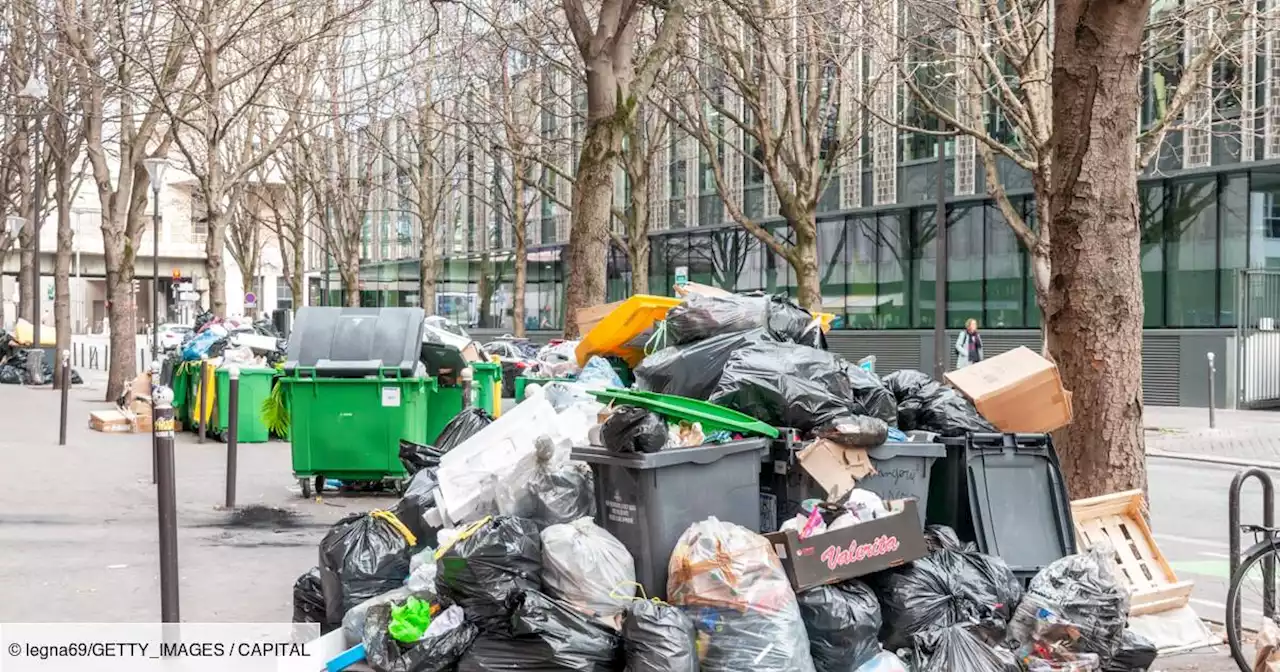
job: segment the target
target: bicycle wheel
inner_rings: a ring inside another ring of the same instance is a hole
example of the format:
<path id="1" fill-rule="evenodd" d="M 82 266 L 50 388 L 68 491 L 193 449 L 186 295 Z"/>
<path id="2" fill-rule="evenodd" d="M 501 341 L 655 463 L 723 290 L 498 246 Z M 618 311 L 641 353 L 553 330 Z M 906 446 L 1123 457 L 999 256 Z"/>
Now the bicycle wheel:
<path id="1" fill-rule="evenodd" d="M 1253 642 L 1245 634 L 1260 632 L 1264 621 L 1266 582 L 1264 576 L 1265 561 L 1273 561 L 1280 574 L 1280 546 L 1270 540 L 1255 545 L 1248 549 L 1236 574 L 1232 577 L 1227 597 L 1225 619 L 1228 641 L 1232 655 L 1240 669 L 1245 672 L 1252 672 L 1256 650 Z M 1272 607 L 1280 603 L 1280 590 L 1277 590 L 1276 575 L 1271 582 Z M 1271 612 L 1274 619 L 1279 609 Z"/>

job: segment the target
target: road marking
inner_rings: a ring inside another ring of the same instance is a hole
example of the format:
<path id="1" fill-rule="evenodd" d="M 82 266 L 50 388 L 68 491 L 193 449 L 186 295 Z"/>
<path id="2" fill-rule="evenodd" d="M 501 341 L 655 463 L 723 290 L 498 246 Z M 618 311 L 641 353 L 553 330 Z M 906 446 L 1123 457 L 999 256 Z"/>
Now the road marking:
<path id="1" fill-rule="evenodd" d="M 1226 579 L 1230 579 L 1230 571 L 1229 562 L 1224 559 L 1216 559 L 1212 560 L 1192 560 L 1170 561 L 1170 566 L 1180 575 L 1184 573 L 1207 577 Z"/>
<path id="2" fill-rule="evenodd" d="M 1153 536 L 1156 540 L 1198 546 L 1223 550 L 1228 550 L 1228 545 L 1220 541 L 1173 535 L 1158 533 L 1153 533 Z"/>

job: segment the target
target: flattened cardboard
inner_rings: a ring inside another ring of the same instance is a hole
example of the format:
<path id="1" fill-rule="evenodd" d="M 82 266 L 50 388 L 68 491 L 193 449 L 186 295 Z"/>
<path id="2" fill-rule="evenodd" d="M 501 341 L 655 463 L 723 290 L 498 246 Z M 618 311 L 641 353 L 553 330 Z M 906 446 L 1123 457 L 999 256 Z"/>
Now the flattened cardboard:
<path id="1" fill-rule="evenodd" d="M 819 439 L 800 452 L 797 457 L 802 468 L 826 491 L 828 500 L 833 501 L 841 500 L 849 491 L 855 488 L 858 481 L 877 473 L 865 449 L 845 447 L 827 439 Z"/>
<path id="2" fill-rule="evenodd" d="M 116 410 L 101 410 L 89 412 L 89 426 L 92 430 L 105 433 L 128 433 L 133 431 L 133 424 L 130 418 L 123 412 Z"/>
<path id="3" fill-rule="evenodd" d="M 885 503 L 897 514 L 801 540 L 795 531 L 776 532 L 765 535 L 774 548 L 795 591 L 799 592 L 817 586 L 833 584 L 892 568 L 920 559 L 928 553 L 915 500 L 897 500 Z"/>
<path id="4" fill-rule="evenodd" d="M 1069 424 L 1072 418 L 1070 393 L 1064 390 L 1058 368 L 1053 363 L 1026 347 L 1019 348 L 946 374 L 946 380 L 975 404 L 978 412 L 1002 432 L 1022 432 L 1031 433 L 1050 432 Z"/>

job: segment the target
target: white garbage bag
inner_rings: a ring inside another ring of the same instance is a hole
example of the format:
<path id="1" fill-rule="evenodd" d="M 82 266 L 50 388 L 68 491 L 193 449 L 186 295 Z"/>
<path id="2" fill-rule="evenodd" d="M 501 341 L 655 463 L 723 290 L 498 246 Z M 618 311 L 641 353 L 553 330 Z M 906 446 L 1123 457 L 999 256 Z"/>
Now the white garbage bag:
<path id="1" fill-rule="evenodd" d="M 634 598 L 636 582 L 634 559 L 619 540 L 588 518 L 582 518 L 571 523 L 548 526 L 541 534 L 543 546 L 543 583 L 548 593 L 562 600 L 580 612 L 616 629 L 621 627 L 622 615 L 628 603 Z"/>

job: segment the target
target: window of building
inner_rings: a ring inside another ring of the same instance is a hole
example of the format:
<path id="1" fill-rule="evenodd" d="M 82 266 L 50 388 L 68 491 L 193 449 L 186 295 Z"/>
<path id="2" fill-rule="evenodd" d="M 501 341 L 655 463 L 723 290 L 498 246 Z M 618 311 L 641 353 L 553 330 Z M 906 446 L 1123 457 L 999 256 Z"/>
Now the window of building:
<path id="1" fill-rule="evenodd" d="M 909 247 L 912 264 L 908 294 L 908 301 L 911 308 L 911 326 L 917 328 L 928 328 L 934 326 L 935 320 L 937 264 L 937 252 L 936 237 L 938 233 L 936 223 L 936 210 L 930 207 L 913 210 L 911 214 L 910 243 Z"/>
<path id="2" fill-rule="evenodd" d="M 907 328 L 911 326 L 907 279 L 912 277 L 911 224 L 910 216 L 906 212 L 878 214 L 877 231 L 877 321 L 880 329 Z"/>
<path id="3" fill-rule="evenodd" d="M 844 316 L 846 307 L 846 287 L 848 271 L 848 247 L 850 243 L 849 231 L 843 218 L 822 221 L 818 222 L 818 269 L 823 311 L 839 316 Z"/>
<path id="4" fill-rule="evenodd" d="M 1165 307 L 1164 242 L 1165 238 L 1164 217 L 1164 202 L 1165 192 L 1161 183 L 1141 185 L 1139 189 L 1139 209 L 1141 233 L 1140 262 L 1143 279 L 1144 310 L 1144 326 L 1159 327 L 1165 324 Z"/>
<path id="5" fill-rule="evenodd" d="M 962 328 L 968 318 L 981 319 L 983 312 L 984 220 L 982 206 L 966 206 L 954 208 L 948 212 L 947 241 L 947 291 L 946 316 L 947 326 L 951 328 Z"/>
<path id="6" fill-rule="evenodd" d="M 1168 106 L 1181 80 L 1183 67 L 1185 22 L 1177 19 L 1184 10 L 1182 2 L 1171 2 L 1153 8 L 1144 43 L 1145 57 L 1143 61 L 1142 78 L 1143 96 L 1141 116 L 1144 127 L 1149 126 L 1164 118 L 1168 113 Z"/>
<path id="7" fill-rule="evenodd" d="M 1256 241 L 1249 257 L 1249 268 L 1280 268 L 1280 245 L 1271 242 L 1280 238 L 1280 172 L 1266 171 L 1252 171 L 1249 200 L 1249 219 L 1253 233 L 1252 238 Z"/>
<path id="8" fill-rule="evenodd" d="M 849 244 L 845 246 L 847 270 L 847 292 L 845 314 L 845 324 L 852 328 L 874 328 L 878 326 L 877 311 L 877 221 L 873 215 L 847 219 Z"/>
<path id="9" fill-rule="evenodd" d="M 1166 278 L 1167 327 L 1207 327 L 1216 325 L 1218 312 L 1217 279 L 1217 237 L 1218 229 L 1216 179 L 1211 177 L 1170 183 L 1164 202 Z"/>
<path id="10" fill-rule="evenodd" d="M 276 276 L 277 300 L 277 309 L 290 310 L 294 309 L 294 300 L 293 293 L 287 278 L 283 276 Z"/>
<path id="11" fill-rule="evenodd" d="M 1015 233 L 998 207 L 992 203 L 985 206 L 984 264 L 983 277 L 985 308 L 982 327 L 999 328 L 1012 328 L 1025 326 L 1024 304 L 1026 299 L 1025 286 L 1025 251 Z M 1015 201 L 1014 206 L 1020 210 L 1020 201 Z"/>
<path id="12" fill-rule="evenodd" d="M 1244 173 L 1223 177 L 1219 194 L 1219 230 L 1220 240 L 1218 266 L 1219 272 L 1219 297 L 1218 326 L 1227 327 L 1237 325 L 1238 272 L 1248 267 L 1249 227 L 1248 216 L 1249 190 L 1249 175 Z"/>

